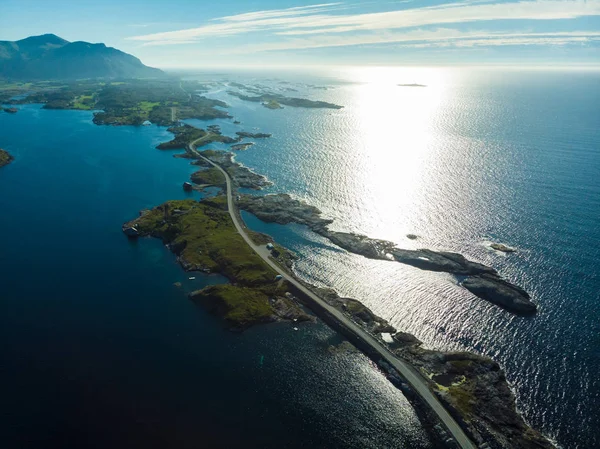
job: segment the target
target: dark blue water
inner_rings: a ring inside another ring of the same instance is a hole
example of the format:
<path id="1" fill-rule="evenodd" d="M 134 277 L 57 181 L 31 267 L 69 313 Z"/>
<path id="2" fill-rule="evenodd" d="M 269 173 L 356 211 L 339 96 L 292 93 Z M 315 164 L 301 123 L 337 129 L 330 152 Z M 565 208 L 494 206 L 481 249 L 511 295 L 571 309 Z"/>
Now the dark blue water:
<path id="1" fill-rule="evenodd" d="M 360 353 L 331 353 L 330 346 L 341 341 L 338 335 L 319 323 L 303 325 L 297 332 L 288 324 L 261 326 L 239 335 L 225 331 L 219 321 L 188 301 L 185 293 L 210 283 L 225 282 L 221 277 L 197 275 L 193 281 L 179 268 L 174 257 L 157 240 L 128 241 L 119 230 L 122 222 L 135 217 L 141 209 L 186 196 L 180 186 L 195 169 L 186 161 L 155 149 L 156 144 L 171 137 L 163 128 L 101 127 L 91 124 L 91 112 L 51 111 L 32 105 L 22 107 L 17 114 L 0 114 L 0 146 L 15 156 L 15 162 L 0 170 L 0 286 L 0 448 L 84 448 L 145 447 L 151 448 L 244 447 L 430 447 L 430 443 L 409 403 Z M 182 281 L 181 290 L 172 285 Z"/>

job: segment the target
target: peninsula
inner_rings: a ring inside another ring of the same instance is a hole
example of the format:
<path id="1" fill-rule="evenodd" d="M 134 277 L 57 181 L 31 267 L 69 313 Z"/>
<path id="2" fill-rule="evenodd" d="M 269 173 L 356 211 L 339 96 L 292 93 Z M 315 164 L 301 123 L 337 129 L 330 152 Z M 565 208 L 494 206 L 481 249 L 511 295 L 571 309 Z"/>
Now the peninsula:
<path id="1" fill-rule="evenodd" d="M 243 195 L 238 203 L 238 207 L 252 213 L 265 222 L 273 222 L 281 224 L 296 223 L 305 225 L 318 234 L 329 239 L 334 244 L 348 251 L 373 259 L 397 261 L 425 270 L 445 272 L 461 276 L 470 276 L 460 284 L 475 295 L 483 299 L 500 306 L 511 312 L 523 315 L 534 314 L 537 308 L 525 290 L 501 278 L 497 271 L 490 267 L 470 261 L 460 254 L 426 249 L 410 250 L 398 248 L 393 242 L 375 239 L 363 235 L 328 230 L 328 226 L 333 221 L 321 218 L 321 210 L 293 198 L 286 194 L 259 196 Z"/>

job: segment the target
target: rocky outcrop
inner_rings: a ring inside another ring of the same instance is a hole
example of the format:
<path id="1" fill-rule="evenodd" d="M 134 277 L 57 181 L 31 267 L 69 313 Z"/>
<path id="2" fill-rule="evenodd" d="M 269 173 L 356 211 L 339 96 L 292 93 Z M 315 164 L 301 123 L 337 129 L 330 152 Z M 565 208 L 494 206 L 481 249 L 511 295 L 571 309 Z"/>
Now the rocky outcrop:
<path id="1" fill-rule="evenodd" d="M 242 132 L 236 132 L 236 133 L 239 137 L 240 138 L 268 138 L 272 136 L 272 134 L 266 133 L 260 133 Z"/>
<path id="2" fill-rule="evenodd" d="M 139 237 L 141 235 L 139 231 L 135 225 L 131 225 L 127 223 L 122 226 L 122 230 L 124 234 L 128 237 L 133 238 Z"/>
<path id="3" fill-rule="evenodd" d="M 515 397 L 506 379 L 505 373 L 498 364 L 490 358 L 467 352 L 443 352 L 421 348 L 421 343 L 411 335 L 412 339 L 404 339 L 403 344 L 392 345 L 393 352 L 419 369 L 426 379 L 430 379 L 430 387 L 463 427 L 468 430 L 474 442 L 480 447 L 487 447 L 497 449 L 554 449 L 554 445 L 540 433 L 528 425 L 516 409 Z M 395 335 L 393 340 L 400 341 Z"/>
<path id="4" fill-rule="evenodd" d="M 332 223 L 333 220 L 327 220 L 320 217 L 321 213 L 319 209 L 304 202 L 294 199 L 289 194 L 273 194 L 264 196 L 246 195 L 240 195 L 238 202 L 238 207 L 252 213 L 262 220 L 266 222 L 282 224 L 297 223 L 307 225 L 312 229 L 322 227 Z"/>
<path id="5" fill-rule="evenodd" d="M 497 251 L 508 253 L 512 252 L 516 252 L 516 249 L 501 243 L 491 243 L 489 247 Z"/>
<path id="6" fill-rule="evenodd" d="M 273 184 L 265 177 L 256 173 L 239 163 L 233 160 L 234 156 L 233 153 L 220 151 L 206 150 L 199 154 L 216 163 L 229 174 L 235 187 L 240 188 L 248 188 L 258 190 Z"/>
<path id="7" fill-rule="evenodd" d="M 0 167 L 7 165 L 13 161 L 15 159 L 8 152 L 2 149 L 0 149 Z"/>
<path id="8" fill-rule="evenodd" d="M 471 276 L 460 284 L 480 298 L 500 306 L 513 313 L 520 314 L 531 314 L 536 312 L 536 306 L 531 300 L 529 295 L 521 288 L 501 278 L 494 268 L 469 260 L 459 253 L 423 249 L 411 250 L 398 248 L 393 242 L 372 238 L 359 234 L 333 231 L 328 228 L 332 221 L 321 217 L 321 210 L 285 194 L 258 196 L 243 195 L 238 203 L 238 207 L 252 213 L 265 222 L 273 222 L 281 224 L 296 223 L 303 224 L 341 248 L 368 258 L 395 261 L 425 270 L 451 273 L 460 276 Z"/>
<path id="9" fill-rule="evenodd" d="M 535 314 L 537 310 L 536 306 L 530 299 L 530 295 L 523 289 L 502 279 L 496 274 L 484 274 L 470 277 L 463 281 L 461 285 L 472 293 L 479 297 L 506 309 L 511 312 L 524 315 Z"/>
<path id="10" fill-rule="evenodd" d="M 18 112 L 18 109 L 13 107 L 8 107 L 10 108 L 3 108 L 4 111 L 8 113 L 12 113 L 13 114 Z"/>
<path id="11" fill-rule="evenodd" d="M 234 151 L 242 151 L 246 150 L 250 147 L 254 145 L 254 143 L 252 142 L 247 142 L 249 143 L 236 144 L 231 146 L 230 149 Z"/>
<path id="12" fill-rule="evenodd" d="M 445 352 L 423 348 L 420 340 L 410 333 L 398 332 L 384 319 L 376 315 L 368 308 L 356 299 L 340 297 L 334 290 L 314 287 L 310 287 L 323 299 L 346 314 L 354 321 L 374 335 L 380 337 L 382 333 L 391 333 L 392 342 L 384 342 L 396 356 L 412 365 L 422 376 L 432 390 L 477 445 L 482 448 L 505 449 L 553 449 L 554 447 L 546 438 L 527 424 L 516 408 L 515 397 L 499 364 L 490 358 L 469 352 Z M 414 395 L 397 371 L 382 360 L 378 364 L 392 383 L 410 396 Z"/>
<path id="13" fill-rule="evenodd" d="M 318 288 L 313 287 L 320 297 L 326 301 L 331 305 L 342 311 L 351 317 L 356 322 L 373 334 L 389 333 L 392 334 L 397 330 L 384 319 L 376 315 L 366 306 L 356 299 L 339 297 L 335 291 L 331 289 Z"/>

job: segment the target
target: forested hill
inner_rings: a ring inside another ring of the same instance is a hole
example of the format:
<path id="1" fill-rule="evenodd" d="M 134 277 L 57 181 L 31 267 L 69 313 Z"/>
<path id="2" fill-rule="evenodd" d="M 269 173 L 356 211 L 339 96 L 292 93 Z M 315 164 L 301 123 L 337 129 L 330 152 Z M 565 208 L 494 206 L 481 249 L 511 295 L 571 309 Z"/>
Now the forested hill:
<path id="1" fill-rule="evenodd" d="M 0 78 L 15 80 L 45 80 L 95 78 L 153 78 L 166 76 L 161 70 L 144 65 L 138 58 L 101 43 L 95 44 L 81 41 L 75 42 L 69 42 L 53 34 L 38 35 L 15 41 L 0 41 Z"/>

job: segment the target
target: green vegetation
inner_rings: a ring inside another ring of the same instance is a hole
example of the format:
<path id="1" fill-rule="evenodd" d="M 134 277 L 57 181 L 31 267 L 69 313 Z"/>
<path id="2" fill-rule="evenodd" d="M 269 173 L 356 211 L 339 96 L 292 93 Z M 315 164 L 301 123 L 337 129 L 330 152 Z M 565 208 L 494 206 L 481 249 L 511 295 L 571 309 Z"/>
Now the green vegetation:
<path id="1" fill-rule="evenodd" d="M 61 82 L 44 81 L 36 83 L 0 83 L 0 103 L 44 103 L 44 109 L 60 109 L 103 110 L 94 114 L 94 123 L 112 125 L 140 125 L 147 120 L 155 124 L 166 126 L 172 125 L 178 120 L 193 118 L 204 120 L 230 117 L 227 112 L 216 108 L 227 108 L 227 104 L 219 100 L 214 100 L 199 96 L 195 92 L 203 90 L 204 86 L 196 81 L 179 81 L 175 79 L 157 79 L 151 80 L 132 79 L 108 83 L 91 80 L 81 80 Z M 10 100 L 17 96 L 26 96 L 19 100 Z"/>
<path id="2" fill-rule="evenodd" d="M 473 393 L 470 389 L 468 383 L 463 383 L 459 385 L 452 385 L 448 387 L 447 393 L 448 393 L 452 403 L 460 413 L 463 417 L 467 418 L 472 415 L 474 406 L 476 399 Z"/>
<path id="3" fill-rule="evenodd" d="M 232 281 L 233 285 L 210 286 L 191 295 L 192 300 L 203 304 L 223 317 L 233 326 L 242 328 L 254 323 L 266 321 L 275 313 L 269 299 L 275 297 L 283 296 L 288 289 L 287 282 L 274 282 L 276 274 L 245 242 L 242 237 L 236 230 L 227 211 L 225 195 L 197 202 L 193 200 L 170 201 L 145 213 L 137 219 L 125 225 L 125 227 L 135 227 L 141 235 L 151 235 L 162 239 L 178 255 L 183 266 L 189 270 L 199 270 L 222 273 Z"/>
<path id="4" fill-rule="evenodd" d="M 207 169 L 201 170 L 196 172 L 191 175 L 191 180 L 196 184 L 200 185 L 225 186 L 225 179 L 222 173 L 219 169 L 213 167 Z"/>
<path id="5" fill-rule="evenodd" d="M 185 124 L 171 127 L 167 130 L 175 135 L 172 141 L 160 143 L 157 148 L 162 150 L 179 149 L 184 148 L 191 142 L 196 141 L 195 146 L 198 147 L 214 142 L 232 143 L 236 141 L 235 139 L 220 134 L 220 132 L 211 131 L 207 131 Z"/>
<path id="6" fill-rule="evenodd" d="M 161 238 L 179 254 L 188 268 L 201 270 L 205 268 L 222 273 L 234 282 L 249 286 L 271 282 L 276 274 L 245 242 L 237 232 L 227 211 L 223 209 L 220 203 L 214 200 L 199 202 L 192 200 L 170 201 L 153 209 L 132 222 L 142 235 L 151 235 Z"/>
<path id="7" fill-rule="evenodd" d="M 259 322 L 271 321 L 274 312 L 269 302 L 269 295 L 260 289 L 234 286 L 229 284 L 212 286 L 205 288 L 200 295 L 194 296 L 194 301 L 198 302 L 207 307 L 209 311 L 216 313 L 229 322 L 239 327 L 245 327 L 251 324 Z"/>
<path id="8" fill-rule="evenodd" d="M 264 103 L 263 102 L 263 106 L 269 109 L 281 109 L 283 108 L 280 103 L 276 100 L 274 99 L 272 99 L 268 101 Z"/>
<path id="9" fill-rule="evenodd" d="M 13 157 L 6 151 L 2 149 L 0 149 L 0 167 L 7 165 L 11 162 L 13 161 Z"/>

